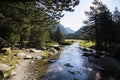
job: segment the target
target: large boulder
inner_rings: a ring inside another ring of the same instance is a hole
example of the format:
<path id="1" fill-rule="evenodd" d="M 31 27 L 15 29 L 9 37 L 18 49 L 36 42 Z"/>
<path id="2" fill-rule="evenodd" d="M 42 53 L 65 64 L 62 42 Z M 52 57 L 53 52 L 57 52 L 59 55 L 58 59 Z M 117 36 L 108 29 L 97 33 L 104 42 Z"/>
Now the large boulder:
<path id="1" fill-rule="evenodd" d="M 57 55 L 58 53 L 58 51 L 56 49 L 52 48 L 49 49 L 49 54 L 52 55 Z"/>

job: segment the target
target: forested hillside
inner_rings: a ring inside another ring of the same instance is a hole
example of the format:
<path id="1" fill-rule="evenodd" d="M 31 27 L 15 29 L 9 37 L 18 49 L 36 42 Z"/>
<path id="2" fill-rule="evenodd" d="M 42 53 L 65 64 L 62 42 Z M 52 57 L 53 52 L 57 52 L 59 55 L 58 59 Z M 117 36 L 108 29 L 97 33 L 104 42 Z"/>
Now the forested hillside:
<path id="1" fill-rule="evenodd" d="M 74 6 L 78 5 L 79 1 L 80 0 L 68 1 L 55 1 L 49 0 L 51 1 L 44 0 L 46 1 L 41 0 L 37 2 L 38 1 L 27 1 L 27 0 L 22 2 L 22 0 L 21 1 L 19 0 L 11 1 L 13 0 L 9 0 L 7 1 L 0 1 L 0 48 L 4 47 L 5 46 L 11 46 L 13 49 L 16 45 L 18 46 L 25 47 L 27 46 L 36 47 L 40 48 L 44 46 L 45 42 L 47 42 L 51 40 L 50 37 L 51 28 L 49 27 L 52 25 L 54 25 L 59 22 L 60 18 L 63 17 L 62 11 L 63 13 L 64 9 L 66 11 L 73 11 Z"/>

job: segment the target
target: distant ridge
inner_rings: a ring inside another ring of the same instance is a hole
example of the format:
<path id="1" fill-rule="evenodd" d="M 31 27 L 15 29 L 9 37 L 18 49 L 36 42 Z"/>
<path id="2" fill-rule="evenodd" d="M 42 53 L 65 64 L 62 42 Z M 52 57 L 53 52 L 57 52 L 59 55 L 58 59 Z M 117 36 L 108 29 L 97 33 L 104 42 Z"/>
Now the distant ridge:
<path id="1" fill-rule="evenodd" d="M 62 24 L 58 23 L 60 24 L 56 24 L 54 28 L 54 30 L 57 30 L 58 26 L 61 31 L 65 36 L 69 34 L 76 32 L 74 31 L 73 30 L 69 28 L 65 28 Z"/>
<path id="2" fill-rule="evenodd" d="M 68 27 L 66 28 L 67 32 L 71 34 L 71 33 L 75 33 L 75 31 L 74 31 Z"/>

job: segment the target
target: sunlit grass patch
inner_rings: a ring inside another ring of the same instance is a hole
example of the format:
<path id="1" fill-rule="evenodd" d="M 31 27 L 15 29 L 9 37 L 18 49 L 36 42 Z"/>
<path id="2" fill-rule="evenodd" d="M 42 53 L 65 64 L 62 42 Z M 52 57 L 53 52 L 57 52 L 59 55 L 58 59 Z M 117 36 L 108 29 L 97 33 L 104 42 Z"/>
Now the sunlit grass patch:
<path id="1" fill-rule="evenodd" d="M 44 46 L 49 47 L 57 45 L 59 46 L 60 45 L 56 42 L 49 42 L 44 44 L 46 45 Z"/>
<path id="2" fill-rule="evenodd" d="M 95 46 L 95 42 L 87 40 L 80 40 L 80 46 L 87 47 Z"/>
<path id="3" fill-rule="evenodd" d="M 20 50 L 12 50 L 8 51 L 8 54 L 6 55 L 2 55 L 4 54 L 0 53 L 0 62 L 6 64 L 10 66 L 14 66 L 17 62 L 18 64 L 18 62 L 21 58 L 20 57 L 16 55 L 19 51 L 20 53 Z"/>
<path id="4" fill-rule="evenodd" d="M 42 51 L 42 56 L 46 58 L 50 57 L 49 56 L 49 55 L 48 51 Z"/>
<path id="5" fill-rule="evenodd" d="M 66 39 L 65 42 L 72 44 L 72 43 L 76 41 L 73 39 Z"/>
<path id="6" fill-rule="evenodd" d="M 16 67 L 16 63 L 17 65 L 22 58 L 19 56 L 17 56 L 17 53 L 21 52 L 21 50 L 10 50 L 6 53 L 9 53 L 5 55 L 1 53 L 0 54 L 0 63 L 6 64 L 6 65 L 10 66 L 10 69 L 8 71 L 4 72 L 4 79 L 2 80 L 7 80 L 7 79 L 11 74 L 11 73 Z"/>

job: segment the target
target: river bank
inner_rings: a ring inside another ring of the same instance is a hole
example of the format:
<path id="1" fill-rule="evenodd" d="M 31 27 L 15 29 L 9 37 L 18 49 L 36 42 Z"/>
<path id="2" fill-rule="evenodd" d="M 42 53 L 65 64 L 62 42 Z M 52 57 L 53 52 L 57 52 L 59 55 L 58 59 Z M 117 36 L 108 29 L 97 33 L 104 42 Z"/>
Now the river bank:
<path id="1" fill-rule="evenodd" d="M 0 74 L 0 80 L 2 79 L 3 80 L 31 80 L 35 79 L 33 80 L 38 80 L 39 75 L 38 77 L 39 71 L 41 75 L 42 73 L 43 75 L 44 70 L 45 72 L 46 70 L 50 62 L 47 61 L 51 61 L 49 60 L 58 56 L 56 55 L 60 55 L 59 54 L 60 47 L 56 46 L 55 47 L 51 47 L 45 50 L 38 50 L 33 48 L 29 49 L 25 49 L 18 51 L 15 53 L 13 53 L 13 50 L 8 51 L 6 52 L 10 52 L 5 55 L 2 55 L 1 53 L 1 57 L 2 61 L 1 59 L 2 63 L 1 61 L 0 65 L 1 63 L 0 67 L 1 67 L 3 66 L 1 65 L 5 65 L 9 67 L 9 69 L 5 69 L 4 73 L 3 71 L 2 67 L 0 70 L 0 72 L 3 72 L 1 73 Z M 7 65 L 4 61 L 8 59 L 10 58 L 10 62 L 6 61 L 7 63 Z M 11 61 L 12 59 L 14 62 L 14 63 Z M 40 69 L 39 66 L 42 66 Z M 41 72 L 41 68 L 43 69 Z M 44 64 L 48 64 L 48 65 L 46 65 Z"/>
<path id="2" fill-rule="evenodd" d="M 100 74 L 104 77 L 107 77 L 111 80 L 118 80 L 120 77 L 120 71 L 119 73 L 120 69 L 120 62 L 112 57 L 111 57 L 109 53 L 107 53 L 104 51 L 102 51 L 102 52 L 98 54 L 99 53 L 95 53 L 97 52 L 93 49 L 82 47 L 79 48 L 83 50 L 83 56 L 87 57 L 90 63 L 94 63 L 94 65 L 97 65 L 97 69 L 102 73 Z"/>
<path id="3" fill-rule="evenodd" d="M 9 79 L 5 79 L 8 80 L 118 80 L 114 78 L 109 74 L 107 74 L 104 67 L 100 65 L 96 64 L 96 62 L 95 58 L 88 56 L 83 56 L 85 52 L 86 53 L 95 52 L 95 51 L 90 49 L 87 51 L 88 48 L 81 49 L 80 45 L 79 47 L 79 42 L 76 42 L 71 45 L 66 46 L 62 47 L 62 48 L 59 52 L 59 54 L 53 55 L 51 55 L 52 53 L 49 54 L 49 58 L 48 55 L 45 57 L 39 57 L 37 56 L 41 56 L 42 51 L 37 50 L 36 54 L 33 49 L 25 50 L 25 52 L 21 52 L 18 54 L 24 57 L 22 59 L 16 66 L 15 70 L 13 70 L 12 75 L 9 76 Z M 105 62 L 104 61 L 96 61 L 101 64 Z M 24 53 L 28 56 L 25 56 L 23 53 Z M 96 59 L 100 59 L 101 60 L 101 58 L 96 58 Z M 46 55 L 46 53 L 43 54 Z M 107 59 L 106 62 L 107 64 Z M 22 53 L 22 55 L 20 54 Z"/>

